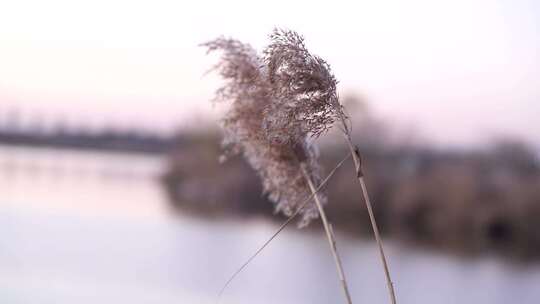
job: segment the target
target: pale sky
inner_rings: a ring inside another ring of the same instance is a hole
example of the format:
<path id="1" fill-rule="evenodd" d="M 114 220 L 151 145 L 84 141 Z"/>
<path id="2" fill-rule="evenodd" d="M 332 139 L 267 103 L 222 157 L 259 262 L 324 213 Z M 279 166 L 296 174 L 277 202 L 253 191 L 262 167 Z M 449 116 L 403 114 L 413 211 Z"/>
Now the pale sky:
<path id="1" fill-rule="evenodd" d="M 81 119 L 96 125 L 112 122 L 124 126 L 156 127 L 163 130 L 192 123 L 213 113 L 208 101 L 219 84 L 215 76 L 202 76 L 217 58 L 205 56 L 204 50 L 196 45 L 221 35 L 236 37 L 260 49 L 266 44 L 268 34 L 275 26 L 293 29 L 304 35 L 309 49 L 329 61 L 340 83 L 340 93 L 355 92 L 367 97 L 374 112 L 400 126 L 416 128 L 420 134 L 439 144 L 466 144 L 485 140 L 496 134 L 519 135 L 540 145 L 540 2 L 533 0 L 477 0 L 431 1 L 427 0 L 311 1 L 167 1 L 101 0 L 87 1 L 65 0 L 13 0 L 0 3 L 0 117 L 5 118 L 5 108 L 19 107 L 28 120 L 41 115 L 51 122 L 60 116 L 75 123 Z"/>

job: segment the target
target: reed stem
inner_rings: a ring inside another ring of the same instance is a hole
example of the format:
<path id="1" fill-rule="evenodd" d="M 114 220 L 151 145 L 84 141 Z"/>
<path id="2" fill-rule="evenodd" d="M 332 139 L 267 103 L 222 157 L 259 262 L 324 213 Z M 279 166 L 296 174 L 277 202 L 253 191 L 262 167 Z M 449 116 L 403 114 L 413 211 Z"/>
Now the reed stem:
<path id="1" fill-rule="evenodd" d="M 386 279 L 387 286 L 391 301 L 392 304 L 396 304 L 396 300 L 394 288 L 391 278 L 388 265 L 384 251 L 382 241 L 373 211 L 371 201 L 369 197 L 362 170 L 361 164 L 361 160 L 359 152 L 357 148 L 355 148 L 350 137 L 349 130 L 344 119 L 342 117 L 342 122 L 344 126 L 344 136 L 347 143 L 354 162 L 357 176 L 357 178 L 361 186 L 364 199 L 368 212 L 371 224 L 378 247 L 380 257 L 383 267 Z"/>
<path id="2" fill-rule="evenodd" d="M 347 154 L 330 172 L 322 182 L 318 186 L 315 192 L 313 192 L 307 197 L 303 201 L 297 209 L 277 230 L 257 251 L 248 258 L 246 262 L 239 267 L 229 278 L 221 289 L 218 295 L 218 304 L 224 292 L 229 285 L 236 277 L 239 274 L 270 244 L 272 240 L 277 237 L 279 233 L 285 229 L 294 219 L 311 200 L 328 182 L 335 173 L 343 164 L 350 156 L 350 154 Z"/>
<path id="3" fill-rule="evenodd" d="M 331 224 L 329 223 L 325 212 L 317 194 L 317 190 L 307 171 L 302 164 L 302 172 L 309 186 L 321 217 L 326 234 L 338 273 L 341 284 L 348 304 L 352 304 L 352 300 L 349 291 L 348 286 L 342 265 L 340 257 L 337 251 L 336 243 Z"/>

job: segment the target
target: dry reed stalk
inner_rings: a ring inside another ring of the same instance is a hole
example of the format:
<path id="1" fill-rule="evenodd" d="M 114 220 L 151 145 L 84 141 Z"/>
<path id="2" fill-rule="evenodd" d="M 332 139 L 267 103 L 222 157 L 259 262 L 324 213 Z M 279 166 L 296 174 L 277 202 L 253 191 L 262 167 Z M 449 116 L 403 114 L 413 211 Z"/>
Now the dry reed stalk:
<path id="1" fill-rule="evenodd" d="M 374 234 L 377 243 L 389 293 L 392 304 L 396 303 L 395 293 L 383 248 L 382 242 L 365 183 L 362 171 L 360 154 L 351 139 L 351 128 L 348 124 L 348 118 L 344 112 L 344 107 L 340 102 L 336 91 L 337 81 L 332 73 L 329 65 L 321 58 L 310 53 L 305 46 L 303 37 L 293 31 L 275 30 L 271 37 L 271 43 L 265 50 L 265 59 L 273 86 L 273 95 L 276 101 L 267 110 L 267 132 L 278 138 L 291 138 L 287 134 L 288 130 L 298 125 L 306 129 L 311 135 L 316 137 L 328 130 L 336 121 L 342 122 L 341 128 L 354 161 L 357 178 L 360 184 Z M 288 119 L 280 119 L 284 116 Z"/>
<path id="2" fill-rule="evenodd" d="M 367 209 L 374 235 L 377 243 L 380 259 L 383 266 L 387 287 L 392 304 L 396 304 L 396 299 L 394 287 L 391 278 L 388 265 L 384 251 L 382 240 L 374 214 L 369 196 L 362 169 L 362 163 L 359 149 L 353 145 L 351 138 L 351 133 L 350 128 L 347 123 L 346 117 L 341 113 L 339 117 L 343 127 L 341 130 L 342 131 L 346 142 L 349 148 L 350 154 L 352 156 L 355 168 L 357 179 L 360 184 L 362 191 L 362 193 Z"/>
<path id="3" fill-rule="evenodd" d="M 223 50 L 222 59 L 216 67 L 220 74 L 227 82 L 218 92 L 218 98 L 230 102 L 230 107 L 221 123 L 226 133 L 224 144 L 233 153 L 242 154 L 262 179 L 264 191 L 275 205 L 277 211 L 289 216 L 299 211 L 303 216 L 301 224 L 303 227 L 319 215 L 323 218 L 324 225 L 340 278 L 348 303 L 352 304 L 339 258 L 337 254 L 335 242 L 322 206 L 326 200 L 325 196 L 315 192 L 315 184 L 320 184 L 320 169 L 317 159 L 318 153 L 312 142 L 308 140 L 310 134 L 326 130 L 325 117 L 318 114 L 325 109 L 310 109 L 308 99 L 303 110 L 310 112 L 309 116 L 292 124 L 290 108 L 282 107 L 284 98 L 289 96 L 279 95 L 284 79 L 274 77 L 277 71 L 283 71 L 280 67 L 263 61 L 251 47 L 236 40 L 221 38 L 205 44 L 209 51 Z M 315 204 L 300 206 L 302 197 L 311 191 Z M 320 105 L 324 106 L 324 96 L 320 96 Z M 273 131 L 280 127 L 279 134 Z"/>
<path id="4" fill-rule="evenodd" d="M 277 236 L 282 231 L 298 216 L 304 207 L 312 200 L 315 195 L 321 191 L 335 173 L 345 162 L 350 156 L 350 154 L 347 154 L 330 172 L 314 191 L 311 191 L 310 195 L 304 199 L 297 210 L 283 222 L 273 235 L 247 259 L 245 263 L 240 266 L 229 278 L 224 285 L 220 291 L 218 295 L 218 303 L 221 298 L 225 290 L 238 274 L 239 274 L 271 243 Z"/>
<path id="5" fill-rule="evenodd" d="M 313 193 L 316 184 L 320 183 L 320 169 L 318 165 L 316 149 L 307 137 L 317 137 L 331 128 L 335 121 L 341 121 L 343 133 L 354 161 L 357 176 L 367 208 L 381 258 L 392 303 L 396 303 L 394 291 L 382 243 L 361 169 L 361 161 L 358 149 L 352 144 L 350 128 L 347 123 L 348 119 L 340 102 L 336 91 L 337 81 L 331 72 L 330 67 L 323 59 L 310 53 L 305 46 L 303 37 L 293 31 L 276 29 L 270 36 L 271 42 L 264 51 L 263 59 L 248 45 L 232 39 L 220 38 L 205 44 L 209 51 L 221 50 L 225 53 L 216 68 L 227 82 L 217 93 L 218 99 L 230 101 L 231 106 L 223 121 L 223 126 L 226 133 L 224 143 L 232 153 L 242 153 L 261 178 L 265 192 L 276 207 L 276 212 L 282 212 L 288 216 L 300 212 L 304 216 L 301 225 L 306 225 L 314 218 L 321 216 L 347 299 L 350 304 L 350 297 L 330 226 L 324 213 L 323 205 L 326 200 L 326 196 Z M 300 198 L 308 191 L 312 192 L 315 201 L 313 205 L 300 206 Z"/>
<path id="6" fill-rule="evenodd" d="M 302 172 L 311 190 L 313 197 L 318 209 L 325 231 L 338 273 L 342 288 L 346 298 L 348 304 L 352 304 L 352 300 L 349 291 L 347 282 L 340 257 L 337 249 L 335 237 L 332 229 L 331 225 L 328 220 L 325 212 L 323 206 L 320 201 L 317 194 L 317 190 L 304 166 L 302 166 Z"/>

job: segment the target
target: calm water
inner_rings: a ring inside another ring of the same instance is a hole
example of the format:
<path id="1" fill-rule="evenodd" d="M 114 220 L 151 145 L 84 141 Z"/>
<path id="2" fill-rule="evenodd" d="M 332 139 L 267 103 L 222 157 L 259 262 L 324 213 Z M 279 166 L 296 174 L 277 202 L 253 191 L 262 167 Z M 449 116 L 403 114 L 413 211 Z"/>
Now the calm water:
<path id="1" fill-rule="evenodd" d="M 0 303 L 112 303 L 215 303 L 217 292 L 230 274 L 277 228 L 273 224 L 256 221 L 234 222 L 218 220 L 204 220 L 172 215 L 157 179 L 164 167 L 163 159 L 127 155 L 5 148 L 0 150 Z M 386 245 L 400 303 L 540 303 L 540 264 L 514 265 L 496 257 L 465 259 L 420 251 L 387 241 Z M 251 304 L 255 303 L 344 303 L 326 240 L 291 228 L 278 237 L 228 289 L 221 303 Z M 337 235 L 355 303 L 387 303 L 385 284 L 373 243 L 350 239 Z"/>

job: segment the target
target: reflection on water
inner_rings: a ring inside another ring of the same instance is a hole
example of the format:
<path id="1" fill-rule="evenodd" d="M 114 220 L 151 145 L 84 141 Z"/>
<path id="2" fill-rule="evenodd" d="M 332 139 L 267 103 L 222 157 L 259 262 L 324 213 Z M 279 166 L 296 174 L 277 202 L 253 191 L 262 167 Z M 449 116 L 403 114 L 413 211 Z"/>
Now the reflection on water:
<path id="1" fill-rule="evenodd" d="M 217 291 L 232 272 L 277 227 L 267 222 L 242 222 L 214 221 L 172 216 L 167 210 L 167 204 L 157 179 L 163 167 L 162 159 L 124 155 L 24 149 L 1 148 L 0 157 L 0 303 L 215 303 Z M 390 261 L 400 303 L 513 303 L 537 303 L 540 298 L 540 265 L 513 265 L 497 258 L 463 259 L 424 252 L 387 242 Z M 343 303 L 342 296 L 325 238 L 299 232 L 293 228 L 284 232 L 226 291 L 223 303 Z M 373 243 L 338 237 L 355 303 L 387 303 L 384 281 Z"/>

